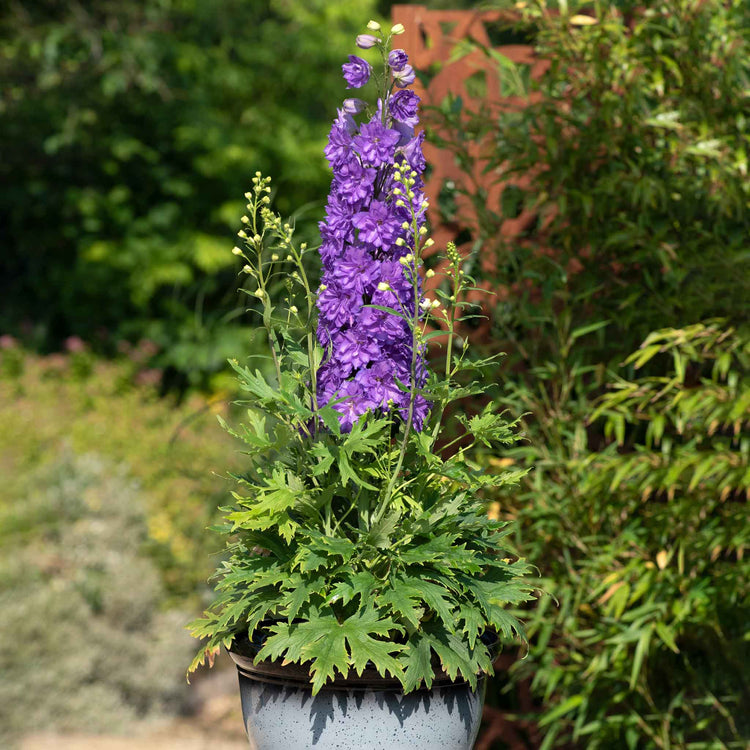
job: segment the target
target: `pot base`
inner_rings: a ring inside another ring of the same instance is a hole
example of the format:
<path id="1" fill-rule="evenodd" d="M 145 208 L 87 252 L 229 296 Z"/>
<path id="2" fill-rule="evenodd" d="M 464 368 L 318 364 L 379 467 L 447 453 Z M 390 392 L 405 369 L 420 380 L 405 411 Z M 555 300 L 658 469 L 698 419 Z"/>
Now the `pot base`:
<path id="1" fill-rule="evenodd" d="M 465 684 L 444 686 L 414 692 L 407 695 L 391 690 L 354 690 L 338 689 L 324 690 L 313 697 L 310 689 L 279 685 L 258 681 L 239 672 L 239 678 L 243 715 L 251 750 L 335 750 L 471 750 L 479 730 L 486 683 L 483 678 L 475 691 Z"/>

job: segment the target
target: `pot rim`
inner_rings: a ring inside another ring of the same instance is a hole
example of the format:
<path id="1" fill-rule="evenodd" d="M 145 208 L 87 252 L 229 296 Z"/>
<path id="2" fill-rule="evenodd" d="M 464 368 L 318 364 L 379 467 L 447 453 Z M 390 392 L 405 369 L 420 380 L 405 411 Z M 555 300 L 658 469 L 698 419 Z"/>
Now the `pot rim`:
<path id="1" fill-rule="evenodd" d="M 255 659 L 262 646 L 262 642 L 248 639 L 247 633 L 235 634 L 234 640 L 227 650 L 240 675 L 259 682 L 311 690 L 311 680 L 307 661 L 303 664 L 287 663 L 277 660 L 266 659 L 256 663 Z M 393 692 L 403 692 L 403 686 L 398 679 L 381 675 L 375 667 L 367 666 L 359 676 L 353 669 L 346 675 L 337 674 L 333 679 L 322 686 L 321 690 L 348 691 L 364 691 L 373 690 Z M 438 660 L 433 657 L 433 667 L 435 674 L 431 688 L 423 687 L 411 692 L 428 692 L 434 688 L 461 687 L 469 684 L 467 679 L 452 679 L 442 668 Z M 499 647 L 499 639 L 495 633 L 484 633 L 482 640 L 491 640 L 486 644 L 492 649 Z M 479 674 L 477 680 L 482 681 L 487 675 Z"/>

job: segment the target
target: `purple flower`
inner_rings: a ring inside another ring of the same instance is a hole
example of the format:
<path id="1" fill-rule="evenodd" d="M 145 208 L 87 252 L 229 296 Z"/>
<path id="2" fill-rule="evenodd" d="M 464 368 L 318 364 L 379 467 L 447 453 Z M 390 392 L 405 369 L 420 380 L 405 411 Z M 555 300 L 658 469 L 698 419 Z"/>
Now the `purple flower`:
<path id="1" fill-rule="evenodd" d="M 369 123 L 363 124 L 360 129 L 360 133 L 352 138 L 352 142 L 364 162 L 376 167 L 392 162 L 396 146 L 400 139 L 400 134 L 396 131 L 386 127 L 378 119 L 374 119 Z"/>
<path id="2" fill-rule="evenodd" d="M 360 212 L 354 215 L 352 222 L 359 231 L 359 239 L 377 248 L 388 249 L 395 241 L 402 232 L 401 223 L 393 214 L 386 203 L 378 200 L 373 200 L 370 205 L 369 210 Z"/>
<path id="3" fill-rule="evenodd" d="M 375 263 L 371 255 L 363 247 L 348 246 L 343 255 L 331 269 L 332 276 L 341 287 L 347 289 L 352 289 L 359 294 L 372 291 L 380 279 L 380 264 Z"/>
<path id="4" fill-rule="evenodd" d="M 397 403 L 402 399 L 403 393 L 396 384 L 396 365 L 391 361 L 386 359 L 375 363 L 369 368 L 360 370 L 354 378 L 359 383 L 363 389 L 379 406 L 386 407 L 389 401 Z"/>
<path id="5" fill-rule="evenodd" d="M 338 336 L 334 341 L 334 348 L 337 352 L 337 360 L 345 366 L 350 367 L 350 371 L 355 368 L 360 368 L 376 360 L 380 354 L 380 348 L 377 341 L 369 337 L 365 331 L 351 329 Z"/>
<path id="6" fill-rule="evenodd" d="M 356 37 L 356 44 L 359 48 L 364 49 L 368 49 L 373 47 L 379 43 L 378 38 L 373 35 L 367 34 L 361 34 Z"/>
<path id="7" fill-rule="evenodd" d="M 364 168 L 355 157 L 347 161 L 339 164 L 335 176 L 339 189 L 339 195 L 348 204 L 355 204 L 370 200 L 373 194 L 374 183 L 377 175 L 376 170 L 371 168 Z"/>
<path id="8" fill-rule="evenodd" d="M 342 110 L 349 115 L 355 115 L 361 113 L 366 107 L 366 103 L 360 99 L 354 98 L 349 98 L 344 100 Z"/>
<path id="9" fill-rule="evenodd" d="M 368 62 L 354 55 L 348 55 L 349 63 L 345 63 L 342 67 L 344 78 L 347 83 L 347 88 L 360 88 L 368 82 L 371 72 L 371 67 Z"/>
<path id="10" fill-rule="evenodd" d="M 398 87 L 403 88 L 411 84 L 415 81 L 416 77 L 415 73 L 411 65 L 406 64 L 402 69 L 394 72 L 395 83 Z"/>
<path id="11" fill-rule="evenodd" d="M 394 49 L 389 53 L 388 60 L 389 65 L 394 72 L 402 71 L 408 62 L 408 57 L 406 53 L 403 49 Z"/>
<path id="12" fill-rule="evenodd" d="M 318 307 L 323 321 L 328 324 L 339 328 L 352 323 L 353 319 L 362 303 L 361 297 L 353 290 L 342 289 L 332 280 L 323 276 L 325 289 L 318 294 Z"/>
<path id="13" fill-rule="evenodd" d="M 419 96 L 410 90 L 399 90 L 392 95 L 389 102 L 389 108 L 393 117 L 400 122 L 415 128 L 418 123 L 418 105 L 420 100 Z"/>

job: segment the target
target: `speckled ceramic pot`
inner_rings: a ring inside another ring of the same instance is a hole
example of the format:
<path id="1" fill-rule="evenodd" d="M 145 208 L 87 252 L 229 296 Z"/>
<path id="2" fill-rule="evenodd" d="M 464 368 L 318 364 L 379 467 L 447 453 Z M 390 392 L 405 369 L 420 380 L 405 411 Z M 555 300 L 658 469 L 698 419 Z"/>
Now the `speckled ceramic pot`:
<path id="1" fill-rule="evenodd" d="M 307 671 L 295 665 L 282 666 L 273 662 L 253 663 L 252 654 L 238 653 L 234 646 L 230 654 L 238 668 L 243 716 L 251 750 L 335 750 L 472 750 L 479 729 L 486 683 L 482 678 L 476 691 L 466 683 L 454 683 L 442 674 L 430 690 L 422 690 L 404 695 L 396 681 L 382 678 L 374 671 L 365 670 L 362 676 L 335 680 L 312 697 Z"/>

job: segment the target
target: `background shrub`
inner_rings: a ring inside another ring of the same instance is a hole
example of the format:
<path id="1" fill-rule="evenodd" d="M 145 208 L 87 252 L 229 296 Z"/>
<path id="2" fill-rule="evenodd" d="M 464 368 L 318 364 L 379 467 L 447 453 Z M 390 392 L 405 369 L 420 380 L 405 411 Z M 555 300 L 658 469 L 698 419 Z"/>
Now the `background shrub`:
<path id="1" fill-rule="evenodd" d="M 27 730 L 50 730 L 124 731 L 134 719 L 150 718 L 184 709 L 187 693 L 183 674 L 193 646 L 184 630 L 185 613 L 159 611 L 163 595 L 159 571 L 143 552 L 148 535 L 143 498 L 137 484 L 124 471 L 93 454 L 78 456 L 68 451 L 50 465 L 28 477 L 28 494 L 14 503 L 12 515 L 3 509 L 0 538 L 0 674 L 0 740 L 5 746 Z"/>
<path id="2" fill-rule="evenodd" d="M 502 707 L 531 747 L 743 747 L 750 732 L 742 707 L 748 700 L 746 631 L 750 607 L 747 559 L 748 433 L 747 329 L 749 196 L 747 119 L 750 72 L 748 4 L 739 2 L 660 0 L 637 9 L 634 4 L 561 4 L 554 12 L 541 3 L 527 3 L 520 25 L 551 64 L 539 83 L 526 85 L 528 73 L 504 60 L 498 70 L 506 94 L 535 95 L 526 107 L 468 113 L 453 99 L 432 113 L 441 127 L 453 128 L 446 143 L 467 173 L 472 169 L 471 144 L 482 142 L 489 174 L 506 184 L 500 206 L 488 206 L 481 190 L 474 198 L 481 228 L 471 247 L 472 269 L 499 292 L 489 308 L 493 333 L 484 346 L 509 353 L 498 379 L 511 414 L 523 415 L 528 443 L 504 459 L 487 455 L 486 466 L 534 466 L 518 491 L 499 498 L 492 512 L 518 522 L 518 551 L 541 569 L 540 587 L 550 592 L 530 614 L 531 651 L 490 690 L 490 702 Z M 504 236 L 501 225 L 526 210 L 536 217 L 518 237 Z M 539 713 L 524 716 L 516 692 L 527 684 Z"/>

